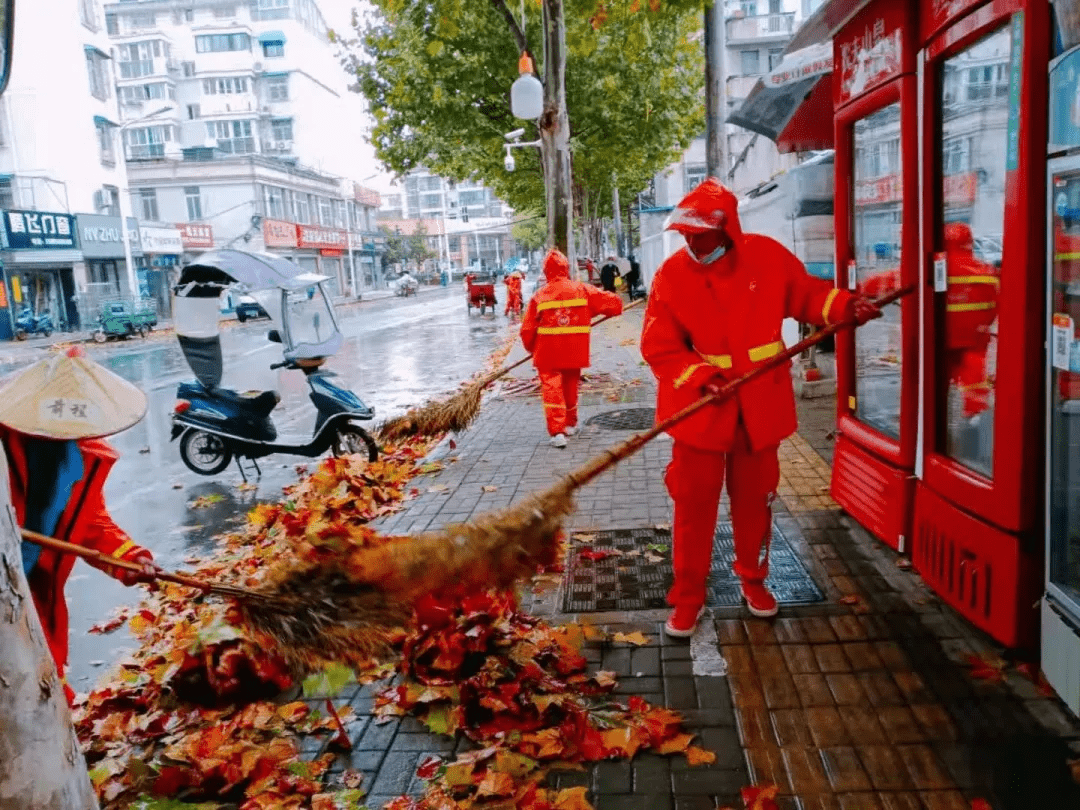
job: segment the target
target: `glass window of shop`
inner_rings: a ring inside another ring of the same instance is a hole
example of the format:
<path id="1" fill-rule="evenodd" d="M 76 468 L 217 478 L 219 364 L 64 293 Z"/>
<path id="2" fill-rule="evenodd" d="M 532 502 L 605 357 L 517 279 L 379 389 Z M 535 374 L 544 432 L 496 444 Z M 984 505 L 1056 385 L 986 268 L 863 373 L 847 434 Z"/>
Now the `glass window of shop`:
<path id="1" fill-rule="evenodd" d="M 856 122 L 853 130 L 854 180 L 852 207 L 852 243 L 857 289 L 864 294 L 877 295 L 899 285 L 901 268 L 902 176 L 900 134 L 900 104 L 895 102 Z M 855 415 L 859 420 L 888 437 L 899 440 L 900 434 L 900 394 L 902 374 L 901 331 L 901 308 L 896 305 L 886 308 L 884 316 L 861 327 L 855 334 L 855 382 L 856 402 Z"/>
<path id="2" fill-rule="evenodd" d="M 980 474 L 991 478 L 993 460 L 994 384 L 997 360 L 997 303 L 1000 287 L 1001 249 L 1004 227 L 1007 128 L 1009 115 L 1008 87 L 1010 74 L 1011 34 L 1007 27 L 980 39 L 942 64 L 940 77 L 941 127 L 939 138 L 938 198 L 942 221 L 937 237 L 937 257 L 946 261 L 947 292 L 937 295 L 939 334 L 939 423 L 943 426 L 938 443 L 947 455 Z"/>

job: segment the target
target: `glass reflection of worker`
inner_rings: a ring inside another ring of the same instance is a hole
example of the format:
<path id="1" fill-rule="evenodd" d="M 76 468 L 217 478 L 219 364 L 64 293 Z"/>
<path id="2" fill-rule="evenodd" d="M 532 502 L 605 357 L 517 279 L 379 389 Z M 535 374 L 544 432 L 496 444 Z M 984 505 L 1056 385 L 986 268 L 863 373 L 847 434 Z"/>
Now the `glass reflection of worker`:
<path id="1" fill-rule="evenodd" d="M 142 564 L 142 572 L 95 563 L 91 564 L 128 585 L 153 578 L 152 553 L 133 542 L 112 520 L 105 506 L 102 488 L 118 454 L 100 437 L 120 432 L 138 422 L 146 411 L 146 397 L 131 384 L 86 358 L 79 348 L 37 362 L 12 378 L 0 391 L 0 439 L 7 457 L 12 503 L 20 527 L 98 551 L 109 558 Z M 64 589 L 76 558 L 23 540 L 22 545 L 23 569 L 68 701 L 75 696 L 64 677 L 68 654 L 68 615 Z"/>
<path id="2" fill-rule="evenodd" d="M 946 301 L 945 354 L 949 384 L 962 394 L 962 414 L 969 419 L 989 409 L 992 388 L 987 369 L 987 356 L 991 335 L 990 329 L 997 316 L 997 302 L 1000 284 L 998 269 L 974 257 L 973 232 L 967 223 L 953 222 L 945 226 L 945 240 L 948 286 Z"/>

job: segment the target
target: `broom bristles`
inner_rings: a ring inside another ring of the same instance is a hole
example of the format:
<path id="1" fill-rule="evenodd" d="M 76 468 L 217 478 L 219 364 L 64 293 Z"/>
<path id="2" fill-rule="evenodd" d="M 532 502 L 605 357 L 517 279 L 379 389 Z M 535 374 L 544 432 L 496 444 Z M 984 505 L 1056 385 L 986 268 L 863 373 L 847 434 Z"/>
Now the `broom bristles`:
<path id="1" fill-rule="evenodd" d="M 487 381 L 482 381 L 468 384 L 456 394 L 444 400 L 433 402 L 415 409 L 410 409 L 406 414 L 389 420 L 380 426 L 376 432 L 378 439 L 384 442 L 391 442 L 413 436 L 432 436 L 447 432 L 461 432 L 474 422 L 480 410 L 483 386 Z"/>

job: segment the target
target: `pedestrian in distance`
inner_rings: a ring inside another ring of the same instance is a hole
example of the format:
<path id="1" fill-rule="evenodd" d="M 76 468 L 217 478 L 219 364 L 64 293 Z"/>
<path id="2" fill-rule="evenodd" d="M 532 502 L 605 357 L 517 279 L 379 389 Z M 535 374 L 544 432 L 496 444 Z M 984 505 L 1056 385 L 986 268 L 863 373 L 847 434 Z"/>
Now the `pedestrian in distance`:
<path id="1" fill-rule="evenodd" d="M 135 543 L 112 521 L 103 498 L 104 481 L 119 455 L 101 438 L 127 429 L 142 419 L 148 403 L 144 394 L 129 383 L 86 357 L 79 347 L 46 358 L 18 373 L 0 389 L 0 437 L 6 454 L 13 507 L 20 527 L 101 552 L 110 558 L 143 564 L 142 573 L 105 565 L 94 565 L 127 585 L 152 580 L 156 570 L 151 552 Z M 68 612 L 63 589 L 76 559 L 23 540 L 21 548 L 23 568 L 69 704 L 75 696 L 64 676 L 68 657 Z"/>
<path id="2" fill-rule="evenodd" d="M 619 315 L 622 311 L 622 300 L 616 293 L 602 291 L 590 284 L 571 280 L 567 256 L 553 248 L 544 259 L 543 268 L 546 282 L 531 298 L 520 331 L 522 342 L 526 350 L 533 354 L 533 362 L 539 376 L 547 426 L 551 445 L 558 448 L 567 447 L 567 437 L 577 433 L 578 409 L 578 391 L 582 369 L 590 365 L 590 339 L 591 321 L 595 315 Z"/>
<path id="3" fill-rule="evenodd" d="M 507 288 L 507 302 L 504 314 L 516 317 L 520 317 L 523 308 L 522 291 L 522 273 L 515 271 L 508 274 L 504 279 L 504 283 Z"/>
<path id="4" fill-rule="evenodd" d="M 607 292 L 617 293 L 616 280 L 622 276 L 616 257 L 609 256 L 600 269 L 600 279 L 602 288 Z"/>
<path id="5" fill-rule="evenodd" d="M 821 326 L 854 316 L 862 323 L 881 314 L 872 303 L 810 276 L 795 255 L 770 237 L 741 232 L 735 195 L 709 177 L 679 203 L 665 227 L 683 234 L 687 245 L 665 260 L 654 277 L 644 317 L 641 350 L 658 381 L 657 421 L 664 419 L 786 349 L 780 334 L 786 317 Z M 708 406 L 667 431 L 675 441 L 664 481 L 674 502 L 673 551 L 674 580 L 667 598 L 673 608 L 664 629 L 672 637 L 690 637 L 703 611 L 720 498 L 726 477 L 730 499 L 736 557 L 733 569 L 740 579 L 742 595 L 752 615 L 766 617 L 777 614 L 777 602 L 765 584 L 771 535 L 771 506 L 779 481 L 778 444 L 797 428 L 790 362 L 741 386 L 736 397 Z"/>

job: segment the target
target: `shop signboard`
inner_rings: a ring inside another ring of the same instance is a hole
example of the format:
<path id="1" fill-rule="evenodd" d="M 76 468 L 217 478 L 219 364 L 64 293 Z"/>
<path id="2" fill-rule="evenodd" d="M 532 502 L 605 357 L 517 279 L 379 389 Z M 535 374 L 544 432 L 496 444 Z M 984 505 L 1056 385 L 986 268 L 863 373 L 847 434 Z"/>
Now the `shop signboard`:
<path id="1" fill-rule="evenodd" d="M 176 224 L 180 233 L 183 246 L 185 250 L 196 249 L 207 249 L 215 247 L 212 228 L 210 224 L 194 222 Z"/>
<path id="2" fill-rule="evenodd" d="M 946 207 L 968 207 L 973 206 L 976 198 L 978 183 L 978 175 L 974 172 L 956 174 L 943 176 L 943 196 Z"/>
<path id="3" fill-rule="evenodd" d="M 76 218 L 79 240 L 84 257 L 88 259 L 113 259 L 124 258 L 123 235 L 120 217 L 91 214 L 77 214 Z M 139 240 L 139 227 L 136 219 L 128 217 L 128 237 L 133 255 L 141 255 L 141 246 Z"/>
<path id="4" fill-rule="evenodd" d="M 290 222 L 271 219 L 263 219 L 263 230 L 264 242 L 267 247 L 292 248 L 297 247 L 297 226 Z"/>
<path id="5" fill-rule="evenodd" d="M 834 39 L 834 94 L 837 107 L 902 74 L 914 70 L 913 48 L 905 40 L 905 36 L 910 36 L 911 14 L 910 4 L 896 0 L 878 0 L 861 11 Z"/>
<path id="6" fill-rule="evenodd" d="M 177 255 L 183 252 L 184 247 L 181 232 L 176 228 L 143 226 L 139 229 L 143 250 L 147 254 L 170 254 Z"/>
<path id="7" fill-rule="evenodd" d="M 343 230 L 312 225 L 297 225 L 297 246 L 301 248 L 312 248 L 316 249 L 329 248 L 344 249 L 347 244 L 347 233 Z"/>
<path id="8" fill-rule="evenodd" d="M 4 230 L 7 248 L 14 250 L 29 249 L 71 249 L 77 247 L 75 219 L 73 215 L 62 213 L 16 210 L 3 211 Z"/>
<path id="9" fill-rule="evenodd" d="M 902 196 L 902 178 L 898 173 L 886 176 L 859 181 L 855 186 L 854 194 L 856 205 L 878 204 L 892 202 L 900 200 Z"/>
<path id="10" fill-rule="evenodd" d="M 922 0 L 922 10 L 920 14 L 921 39 L 924 44 L 935 34 L 976 6 L 984 2 L 984 0 Z"/>

